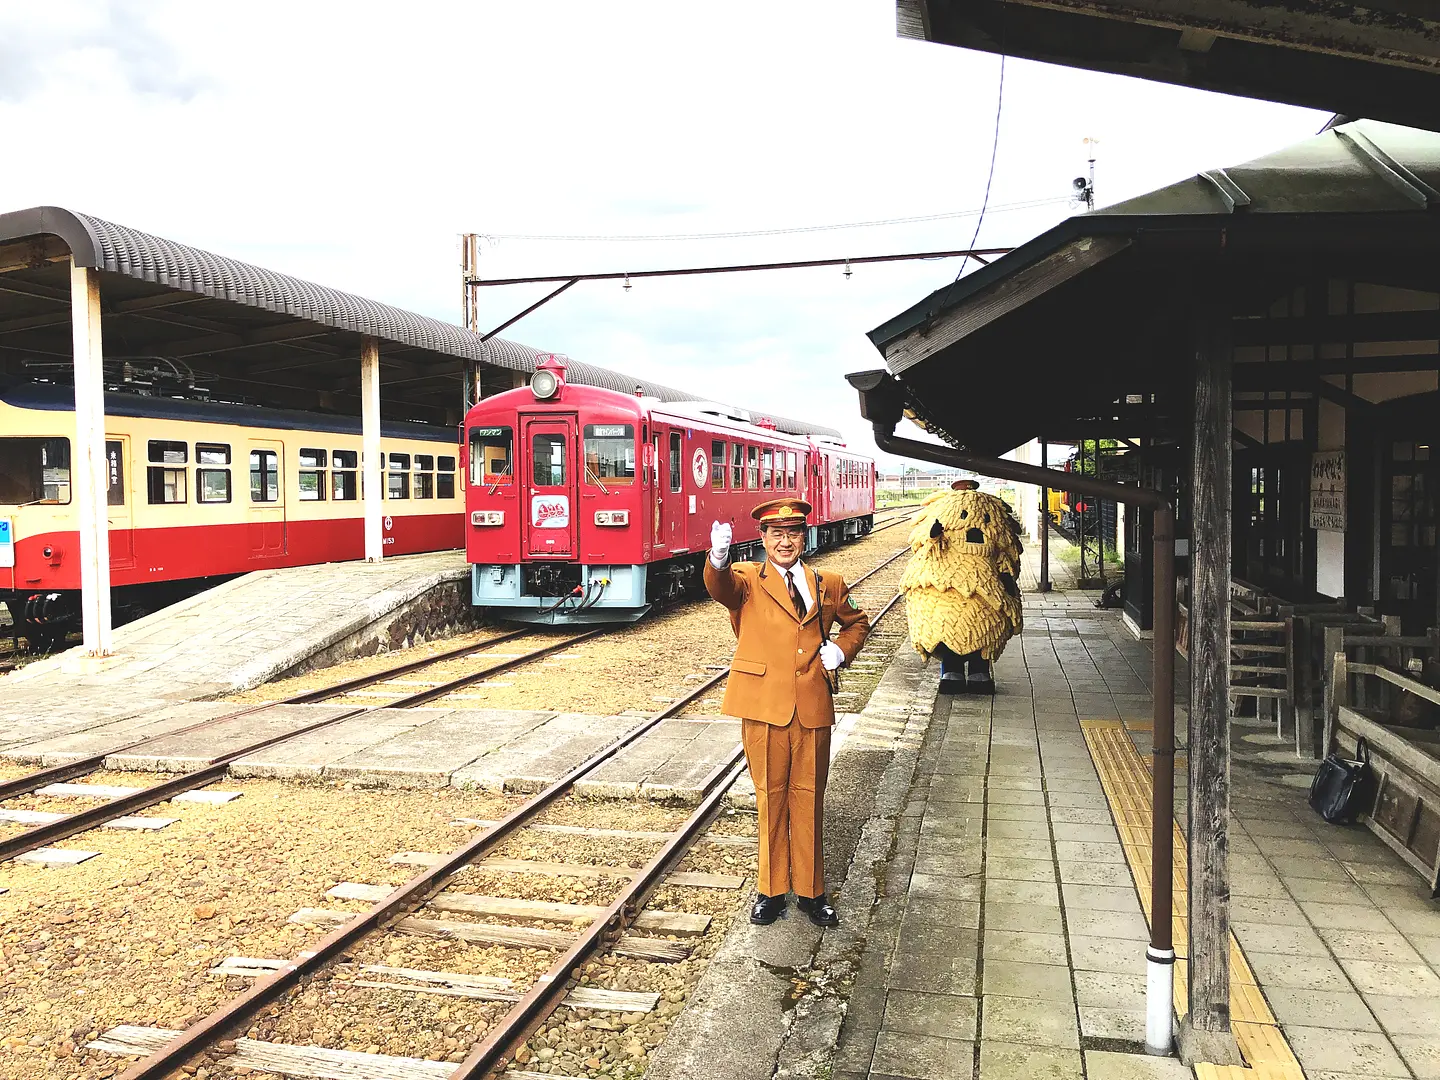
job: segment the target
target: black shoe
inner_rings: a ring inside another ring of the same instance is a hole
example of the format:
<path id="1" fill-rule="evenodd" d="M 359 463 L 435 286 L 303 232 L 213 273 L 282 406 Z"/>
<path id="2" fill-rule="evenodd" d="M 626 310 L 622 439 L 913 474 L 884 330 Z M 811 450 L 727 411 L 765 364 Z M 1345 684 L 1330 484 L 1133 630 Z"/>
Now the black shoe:
<path id="1" fill-rule="evenodd" d="M 770 925 L 785 914 L 786 908 L 786 895 L 768 896 L 757 892 L 757 898 L 752 908 L 750 919 L 752 923 L 760 925 Z"/>
<path id="2" fill-rule="evenodd" d="M 967 679 L 967 683 L 965 692 L 970 694 L 995 695 L 995 684 L 989 675 L 981 676 L 970 675 Z"/>
<path id="3" fill-rule="evenodd" d="M 967 692 L 967 684 L 964 677 L 956 678 L 948 678 L 942 677 L 939 682 L 939 693 L 942 695 L 948 695 L 963 694 Z"/>
<path id="4" fill-rule="evenodd" d="M 797 908 L 808 915 L 811 922 L 818 926 L 830 928 L 837 927 L 839 923 L 837 909 L 831 904 L 826 895 L 822 894 L 815 898 L 797 897 Z"/>

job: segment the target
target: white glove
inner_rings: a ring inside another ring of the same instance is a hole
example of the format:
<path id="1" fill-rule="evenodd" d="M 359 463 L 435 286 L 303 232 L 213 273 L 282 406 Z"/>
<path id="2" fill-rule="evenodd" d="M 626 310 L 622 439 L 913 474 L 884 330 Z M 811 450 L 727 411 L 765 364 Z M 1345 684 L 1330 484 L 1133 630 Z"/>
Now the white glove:
<path id="1" fill-rule="evenodd" d="M 733 532 L 731 524 L 715 520 L 712 524 L 711 539 L 710 560 L 715 569 L 722 569 L 727 565 Z"/>
<path id="2" fill-rule="evenodd" d="M 819 653 L 820 660 L 827 671 L 834 671 L 844 663 L 844 652 L 838 645 L 830 640 L 822 644 Z"/>

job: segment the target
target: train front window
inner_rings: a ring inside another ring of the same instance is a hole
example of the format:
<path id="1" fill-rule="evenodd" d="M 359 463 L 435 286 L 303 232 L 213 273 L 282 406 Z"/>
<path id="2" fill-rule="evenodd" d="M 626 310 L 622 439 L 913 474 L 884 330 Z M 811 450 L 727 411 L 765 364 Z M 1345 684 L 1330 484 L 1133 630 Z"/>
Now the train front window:
<path id="1" fill-rule="evenodd" d="M 11 505 L 36 504 L 67 504 L 71 501 L 70 488 L 70 444 L 67 438 L 7 437 L 0 439 L 0 504 Z"/>
<path id="2" fill-rule="evenodd" d="M 249 455 L 250 481 L 250 499 L 252 503 L 271 503 L 279 501 L 279 487 L 278 456 L 275 451 L 265 450 L 252 450 Z"/>
<path id="3" fill-rule="evenodd" d="M 351 450 L 334 450 L 331 455 L 332 468 L 331 477 L 331 498 L 336 501 L 356 501 L 358 497 L 358 489 L 357 472 L 359 460 L 358 452 Z"/>
<path id="4" fill-rule="evenodd" d="M 594 486 L 613 487 L 633 484 L 635 478 L 636 448 L 633 424 L 596 424 L 584 426 L 584 457 L 586 482 Z"/>
<path id="5" fill-rule="evenodd" d="M 535 434 L 532 440 L 533 482 L 536 486 L 547 487 L 556 487 L 566 485 L 565 436 L 558 434 Z"/>
<path id="6" fill-rule="evenodd" d="M 507 487 L 513 484 L 512 449 L 512 428 L 503 427 L 475 427 L 470 430 L 470 482 L 472 486 L 483 486 L 488 488 Z"/>

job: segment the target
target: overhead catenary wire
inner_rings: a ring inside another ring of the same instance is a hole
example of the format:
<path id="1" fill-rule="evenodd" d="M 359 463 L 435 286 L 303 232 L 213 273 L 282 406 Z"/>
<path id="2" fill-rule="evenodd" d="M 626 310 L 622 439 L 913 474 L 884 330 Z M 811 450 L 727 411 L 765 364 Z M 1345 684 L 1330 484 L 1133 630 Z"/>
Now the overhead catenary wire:
<path id="1" fill-rule="evenodd" d="M 491 241 L 510 240 L 573 242 L 654 242 L 715 240 L 764 237 L 900 225 L 964 218 L 989 213 L 1010 212 L 1069 202 L 1065 197 L 1046 197 L 966 210 L 853 222 L 702 233 L 646 234 L 556 234 L 483 232 L 478 235 Z M 987 203 L 989 190 L 987 183 Z"/>

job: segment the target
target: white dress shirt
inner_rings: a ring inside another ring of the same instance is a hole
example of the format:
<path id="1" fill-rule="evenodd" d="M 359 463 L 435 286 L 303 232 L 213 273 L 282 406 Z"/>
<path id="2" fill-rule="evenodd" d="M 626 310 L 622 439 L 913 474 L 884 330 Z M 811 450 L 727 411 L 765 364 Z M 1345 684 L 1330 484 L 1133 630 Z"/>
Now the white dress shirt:
<path id="1" fill-rule="evenodd" d="M 781 575 L 782 581 L 787 573 L 793 573 L 797 590 L 805 604 L 807 612 L 815 605 L 807 580 L 805 568 L 798 559 L 788 571 L 777 566 L 773 561 L 767 560 L 772 571 Z"/>

